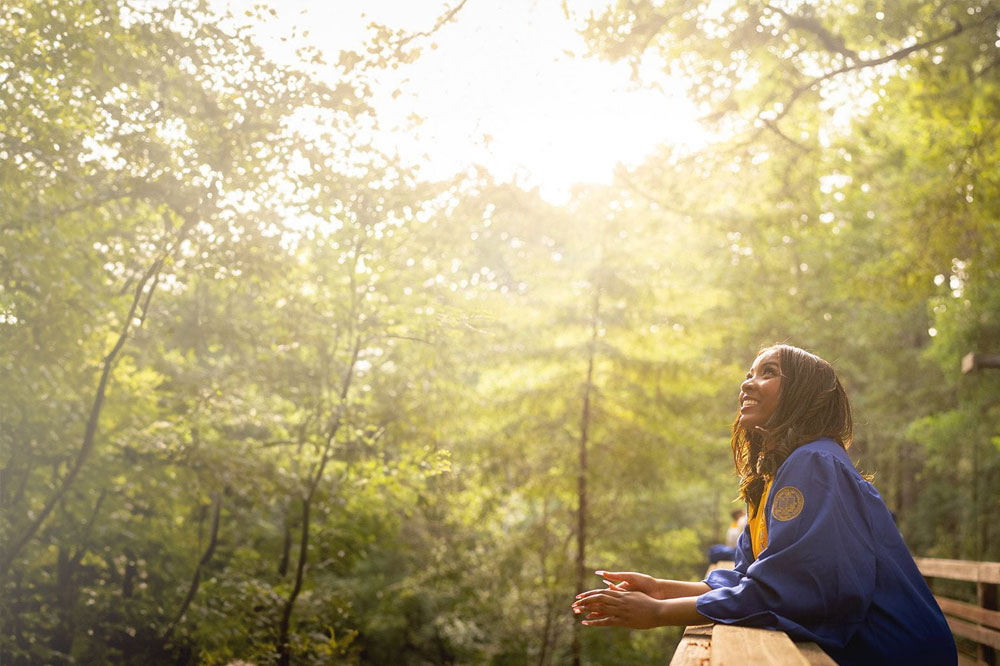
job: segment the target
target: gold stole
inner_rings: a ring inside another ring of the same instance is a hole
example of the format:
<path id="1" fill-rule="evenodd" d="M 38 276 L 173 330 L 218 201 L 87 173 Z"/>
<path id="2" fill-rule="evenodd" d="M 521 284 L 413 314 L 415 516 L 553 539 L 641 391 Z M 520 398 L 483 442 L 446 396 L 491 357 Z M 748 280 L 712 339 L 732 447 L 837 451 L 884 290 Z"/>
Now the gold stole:
<path id="1" fill-rule="evenodd" d="M 754 558 L 758 558 L 760 554 L 766 547 L 768 542 L 766 516 L 765 508 L 773 479 L 767 479 L 755 514 L 748 522 L 750 533 Z"/>

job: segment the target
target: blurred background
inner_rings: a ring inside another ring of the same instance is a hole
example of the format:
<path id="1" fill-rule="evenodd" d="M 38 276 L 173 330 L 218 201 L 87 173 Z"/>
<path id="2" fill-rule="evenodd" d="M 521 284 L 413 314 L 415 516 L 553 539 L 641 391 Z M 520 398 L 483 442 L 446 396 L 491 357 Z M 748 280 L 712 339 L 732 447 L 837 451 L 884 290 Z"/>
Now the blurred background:
<path id="1" fill-rule="evenodd" d="M 46 664 L 666 664 L 681 630 L 578 630 L 568 607 L 577 589 L 601 584 L 593 569 L 639 570 L 663 577 L 701 579 L 708 545 L 721 541 L 739 490 L 728 445 L 739 385 L 760 346 L 788 341 L 832 361 L 856 407 L 853 458 L 874 480 L 914 555 L 975 560 L 1000 560 L 1000 370 L 961 371 L 965 354 L 1000 355 L 1000 6 L 993 0 L 642 1 L 638 0 L 346 2 L 7 0 L 0 5 L 0 561 L 0 661 L 11 666 Z"/>

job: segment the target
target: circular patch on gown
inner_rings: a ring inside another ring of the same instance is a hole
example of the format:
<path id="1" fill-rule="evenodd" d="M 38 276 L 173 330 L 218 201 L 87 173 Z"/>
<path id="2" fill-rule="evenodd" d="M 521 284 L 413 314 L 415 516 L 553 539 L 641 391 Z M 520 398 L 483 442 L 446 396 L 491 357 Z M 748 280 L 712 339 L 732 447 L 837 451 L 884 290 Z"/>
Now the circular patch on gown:
<path id="1" fill-rule="evenodd" d="M 772 506 L 772 516 L 776 519 L 782 521 L 788 521 L 793 519 L 800 514 L 804 506 L 804 497 L 800 490 L 793 486 L 785 486 L 779 490 L 775 496 Z"/>

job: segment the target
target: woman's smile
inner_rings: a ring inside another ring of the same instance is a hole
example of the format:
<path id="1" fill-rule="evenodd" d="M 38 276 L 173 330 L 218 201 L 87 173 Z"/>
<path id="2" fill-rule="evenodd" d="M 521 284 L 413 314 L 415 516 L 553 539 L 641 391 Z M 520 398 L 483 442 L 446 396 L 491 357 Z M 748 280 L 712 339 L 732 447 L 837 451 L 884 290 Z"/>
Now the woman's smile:
<path id="1" fill-rule="evenodd" d="M 755 360 L 746 379 L 741 385 L 739 419 L 739 424 L 748 430 L 764 426 L 771 417 L 777 408 L 782 376 L 780 364 L 780 355 L 778 350 L 771 350 L 763 353 Z"/>

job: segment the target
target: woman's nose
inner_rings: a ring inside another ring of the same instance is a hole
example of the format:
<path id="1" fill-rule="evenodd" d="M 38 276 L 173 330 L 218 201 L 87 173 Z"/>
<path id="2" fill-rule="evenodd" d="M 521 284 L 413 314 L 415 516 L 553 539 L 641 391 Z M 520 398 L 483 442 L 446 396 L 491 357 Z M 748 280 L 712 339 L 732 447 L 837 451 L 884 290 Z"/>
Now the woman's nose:
<path id="1" fill-rule="evenodd" d="M 745 392 L 748 387 L 752 384 L 753 379 L 751 378 L 746 378 L 741 384 L 740 388 L 742 389 L 740 390 Z"/>

